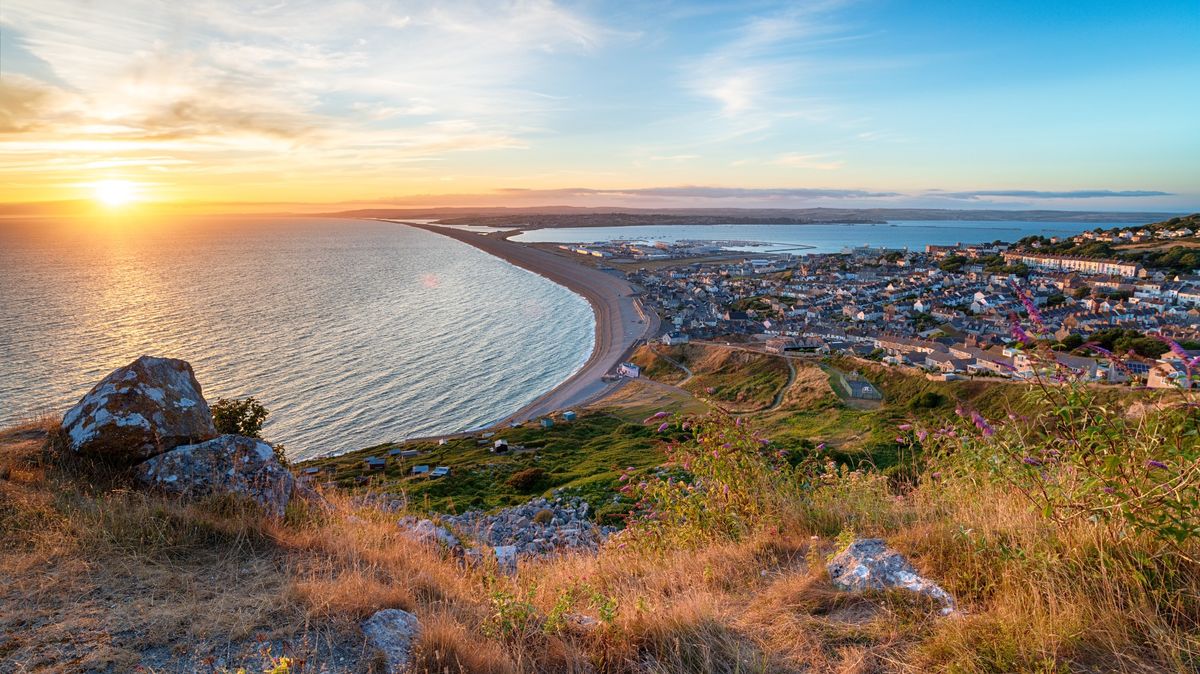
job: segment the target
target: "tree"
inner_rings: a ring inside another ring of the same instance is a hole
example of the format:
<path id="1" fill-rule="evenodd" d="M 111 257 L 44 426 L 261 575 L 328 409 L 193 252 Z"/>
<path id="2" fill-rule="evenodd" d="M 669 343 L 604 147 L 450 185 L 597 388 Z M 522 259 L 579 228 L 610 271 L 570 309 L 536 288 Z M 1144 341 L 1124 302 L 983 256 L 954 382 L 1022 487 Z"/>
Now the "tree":
<path id="1" fill-rule="evenodd" d="M 1063 338 L 1060 343 L 1067 349 L 1072 350 L 1076 349 L 1084 344 L 1084 340 L 1082 336 L 1078 334 L 1071 334 Z"/>
<path id="2" fill-rule="evenodd" d="M 213 421 L 219 433 L 240 435 L 248 437 L 261 439 L 261 431 L 263 423 L 269 414 L 265 407 L 253 397 L 241 399 L 230 399 L 220 398 L 211 407 Z"/>

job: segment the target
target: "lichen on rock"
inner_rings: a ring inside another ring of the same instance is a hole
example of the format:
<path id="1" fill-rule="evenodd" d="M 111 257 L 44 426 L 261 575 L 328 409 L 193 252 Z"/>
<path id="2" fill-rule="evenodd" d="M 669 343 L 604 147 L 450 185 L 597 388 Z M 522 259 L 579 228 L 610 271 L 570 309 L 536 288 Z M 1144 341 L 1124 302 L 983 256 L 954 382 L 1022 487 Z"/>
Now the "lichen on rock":
<path id="1" fill-rule="evenodd" d="M 128 365 L 118 368 L 103 379 L 66 413 L 61 426 L 71 449 L 81 455 L 120 465 L 131 465 L 171 450 L 180 445 L 205 441 L 218 435 L 209 408 L 190 364 L 183 360 L 142 356 Z"/>

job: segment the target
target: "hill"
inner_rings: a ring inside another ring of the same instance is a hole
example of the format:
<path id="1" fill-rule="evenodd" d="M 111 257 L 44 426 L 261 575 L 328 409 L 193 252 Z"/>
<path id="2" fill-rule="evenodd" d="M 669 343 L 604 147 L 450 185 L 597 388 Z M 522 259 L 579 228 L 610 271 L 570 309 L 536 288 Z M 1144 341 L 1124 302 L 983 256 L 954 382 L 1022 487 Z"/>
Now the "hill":
<path id="1" fill-rule="evenodd" d="M 1151 270 L 1189 274 L 1200 270 L 1200 213 L 1171 218 L 1141 226 L 1101 229 L 1057 242 L 1038 236 L 1026 237 L 1015 244 L 1014 249 L 1041 253 L 1105 259 L 1114 259 L 1138 263 Z"/>
<path id="2" fill-rule="evenodd" d="M 573 420 L 460 437 L 383 446 L 294 467 L 326 469 L 322 501 L 294 499 L 281 519 L 229 494 L 184 499 L 136 486 L 129 474 L 74 457 L 54 419 L 0 432 L 0 671 L 307 672 L 383 672 L 381 656 L 364 636 L 364 620 L 387 608 L 408 611 L 420 625 L 408 654 L 413 672 L 660 674 L 671 672 L 1191 672 L 1200 667 L 1200 534 L 1195 403 L 1185 395 L 1137 402 L 1084 385 L 1022 386 L 967 382 L 936 382 L 856 361 L 799 362 L 776 407 L 739 416 L 652 413 L 662 403 L 700 414 L 705 408 L 666 383 L 639 382 Z M 538 495 L 587 497 L 594 518 L 620 527 L 598 549 L 523 556 L 510 567 L 478 554 L 474 538 L 449 547 L 414 535 L 416 518 L 434 515 L 429 528 L 454 522 L 437 511 L 516 505 Z M 929 597 L 900 587 L 847 591 L 834 563 L 867 540 L 876 536 L 956 599 L 952 615 Z M 877 409 L 852 408 L 829 388 L 828 376 L 855 367 L 885 393 Z M 700 349 L 689 359 L 704 376 L 748 364 Z M 371 472 L 361 460 L 391 448 L 421 452 Z M 408 464 L 452 465 L 446 478 L 410 478 Z M 502 456 L 486 451 L 499 436 L 511 445 Z"/>

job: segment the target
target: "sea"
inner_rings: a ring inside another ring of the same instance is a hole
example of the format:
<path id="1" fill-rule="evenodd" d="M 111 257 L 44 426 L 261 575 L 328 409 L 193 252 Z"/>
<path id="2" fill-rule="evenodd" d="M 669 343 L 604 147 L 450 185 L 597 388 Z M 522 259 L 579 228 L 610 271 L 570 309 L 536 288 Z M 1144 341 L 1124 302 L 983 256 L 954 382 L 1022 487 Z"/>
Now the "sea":
<path id="1" fill-rule="evenodd" d="M 263 434 L 298 460 L 405 439 L 478 428 L 503 419 L 569 377 L 586 362 L 594 345 L 594 319 L 586 301 L 563 287 L 450 238 L 398 224 L 360 219 L 238 217 L 182 218 L 131 225 L 116 219 L 64 223 L 42 220 L 0 221 L 0 426 L 64 412 L 106 374 L 144 354 L 181 358 L 191 363 L 208 399 L 254 396 L 270 410 Z M 726 225 L 544 229 L 519 235 L 521 241 L 584 242 L 623 239 L 666 241 L 685 239 L 757 242 L 744 250 L 820 253 L 861 245 L 919 249 L 928 244 L 1014 240 L 1030 234 L 1068 235 L 1098 226 L 1087 223 L 912 221 L 878 225 Z"/>
<path id="2" fill-rule="evenodd" d="M 886 224 L 768 225 L 690 225 L 565 228 L 533 230 L 514 237 L 513 240 L 525 242 L 586 243 L 621 239 L 642 242 L 673 242 L 681 240 L 696 240 L 738 242 L 723 247 L 730 250 L 769 252 L 812 253 L 838 253 L 849 247 L 865 246 L 922 251 L 927 244 L 945 245 L 999 241 L 1013 242 L 1029 235 L 1070 236 L 1099 227 L 1107 228 L 1145 223 L 1134 222 L 1088 223 L 1070 222 L 1013 221 L 893 221 Z M 737 245 L 744 242 L 754 242 L 754 245 Z"/>
<path id="3" fill-rule="evenodd" d="M 471 429 L 505 418 L 570 376 L 588 360 L 594 344 L 594 318 L 588 302 L 563 287 L 457 241 L 404 225 L 372 221 L 310 218 L 191 218 L 126 227 L 109 221 L 92 228 L 33 221 L 0 223 L 0 426 L 47 414 L 60 415 L 106 374 L 144 354 L 185 359 L 192 364 L 207 398 L 254 396 L 270 410 L 263 434 L 297 459 L 348 451 L 391 441 Z"/>

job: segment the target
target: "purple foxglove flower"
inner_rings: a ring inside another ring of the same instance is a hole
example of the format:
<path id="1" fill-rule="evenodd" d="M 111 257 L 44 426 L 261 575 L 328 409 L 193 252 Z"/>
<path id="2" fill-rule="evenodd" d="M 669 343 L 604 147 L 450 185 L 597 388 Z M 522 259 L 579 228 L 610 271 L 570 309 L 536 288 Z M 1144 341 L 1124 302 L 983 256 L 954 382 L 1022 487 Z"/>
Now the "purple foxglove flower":
<path id="1" fill-rule="evenodd" d="M 908 431 L 912 429 L 912 428 L 911 424 L 902 424 L 898 426 L 898 430 L 903 431 Z"/>
<path id="2" fill-rule="evenodd" d="M 1024 457 L 1022 460 L 1024 464 L 1032 466 L 1038 466 L 1043 465 L 1041 461 L 1033 457 Z"/>
<path id="3" fill-rule="evenodd" d="M 1168 469 L 1168 465 L 1160 461 L 1154 460 L 1150 460 L 1146 462 L 1147 467 L 1160 469 L 1164 470 Z"/>
<path id="4" fill-rule="evenodd" d="M 976 427 L 982 431 L 985 437 L 989 437 L 994 434 L 994 430 L 984 417 L 976 411 L 971 411 L 971 417 L 972 421 Z"/>
<path id="5" fill-rule="evenodd" d="M 669 422 L 663 422 L 658 428 L 658 432 L 661 433 L 665 432 L 669 427 L 670 426 Z"/>
<path id="6" fill-rule="evenodd" d="M 919 441 L 924 442 L 929 434 L 924 430 L 918 430 L 916 434 Z"/>

